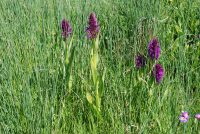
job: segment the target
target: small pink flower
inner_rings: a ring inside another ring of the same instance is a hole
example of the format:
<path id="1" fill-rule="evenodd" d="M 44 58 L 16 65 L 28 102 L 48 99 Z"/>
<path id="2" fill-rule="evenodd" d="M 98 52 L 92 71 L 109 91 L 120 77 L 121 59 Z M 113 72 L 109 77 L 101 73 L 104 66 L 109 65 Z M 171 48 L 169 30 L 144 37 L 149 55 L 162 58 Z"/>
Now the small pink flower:
<path id="1" fill-rule="evenodd" d="M 196 114 L 195 117 L 196 119 L 200 121 L 200 114 Z"/>
<path id="2" fill-rule="evenodd" d="M 184 111 L 183 111 L 179 117 L 180 122 L 186 123 L 188 121 L 189 117 L 189 116 L 188 112 Z"/>

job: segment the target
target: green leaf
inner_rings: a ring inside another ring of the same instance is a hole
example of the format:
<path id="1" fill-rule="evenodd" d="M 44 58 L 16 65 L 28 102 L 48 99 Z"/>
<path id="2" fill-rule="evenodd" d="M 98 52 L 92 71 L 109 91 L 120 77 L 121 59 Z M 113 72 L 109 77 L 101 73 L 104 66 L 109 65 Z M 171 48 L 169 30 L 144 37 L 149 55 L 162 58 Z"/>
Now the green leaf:
<path id="1" fill-rule="evenodd" d="M 68 88 L 69 92 L 70 93 L 72 89 L 73 79 L 71 74 L 68 82 L 68 86 L 69 90 Z"/>
<path id="2" fill-rule="evenodd" d="M 92 104 L 93 102 L 93 98 L 90 93 L 86 92 L 86 97 L 89 103 Z"/>
<path id="3" fill-rule="evenodd" d="M 180 26 L 176 25 L 175 24 L 175 28 L 177 32 L 178 33 L 182 33 L 183 32 Z"/>

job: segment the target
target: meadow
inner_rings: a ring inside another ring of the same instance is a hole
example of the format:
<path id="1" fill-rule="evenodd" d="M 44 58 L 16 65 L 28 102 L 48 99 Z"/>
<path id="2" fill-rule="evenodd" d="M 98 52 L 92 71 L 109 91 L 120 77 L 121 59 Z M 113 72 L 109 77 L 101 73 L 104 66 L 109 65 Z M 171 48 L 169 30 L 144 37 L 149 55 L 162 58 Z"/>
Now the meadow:
<path id="1" fill-rule="evenodd" d="M 200 112 L 200 0 L 0 0 L 0 134 L 7 134 L 80 134 L 100 133 L 105 134 L 176 134 L 200 134 L 200 121 L 194 115 Z M 92 40 L 87 37 L 88 18 L 93 11 L 96 15 L 100 30 L 97 37 Z M 155 61 L 151 60 L 148 54 L 148 46 L 153 37 L 159 41 L 161 51 L 159 60 Z M 152 69 L 156 62 L 162 65 L 164 72 L 162 80 L 158 83 L 153 76 Z M 61 24 L 64 18 L 70 23 L 73 32 L 65 39 L 63 38 Z M 141 68 L 137 68 L 136 61 L 136 56 L 141 53 L 147 61 L 145 66 Z M 182 111 L 187 111 L 189 115 L 189 119 L 185 122 L 180 122 L 180 115 Z"/>

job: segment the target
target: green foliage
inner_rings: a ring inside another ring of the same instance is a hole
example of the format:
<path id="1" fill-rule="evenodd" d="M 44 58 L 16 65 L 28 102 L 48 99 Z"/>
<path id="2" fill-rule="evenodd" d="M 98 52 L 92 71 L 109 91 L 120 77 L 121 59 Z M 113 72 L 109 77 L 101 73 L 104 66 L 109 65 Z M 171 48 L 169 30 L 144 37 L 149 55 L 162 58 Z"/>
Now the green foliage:
<path id="1" fill-rule="evenodd" d="M 195 121 L 193 115 L 200 112 L 200 62 L 200 36 L 200 0 L 194 0 L 105 0 L 84 0 L 80 1 L 72 0 L 0 0 L 0 133 L 57 133 L 109 133 L 151 133 L 155 134 L 164 133 L 199 133 L 200 129 L 199 126 L 200 122 Z M 134 63 L 134 56 L 139 52 L 144 54 L 147 53 L 147 45 L 150 39 L 156 36 L 161 44 L 161 56 L 159 60 L 165 69 L 165 75 L 162 83 L 158 85 L 152 82 L 148 82 L 151 77 L 149 70 L 136 70 Z M 98 51 L 87 39 L 85 31 L 87 24 L 89 13 L 93 11 L 96 13 L 101 29 L 98 42 Z M 61 35 L 60 23 L 64 17 L 72 24 L 73 34 L 67 42 L 63 42 Z M 179 123 L 178 117 L 182 110 L 189 112 L 190 118 L 187 124 Z M 91 49 L 95 51 L 91 56 Z M 101 110 L 94 110 L 95 107 Z"/>

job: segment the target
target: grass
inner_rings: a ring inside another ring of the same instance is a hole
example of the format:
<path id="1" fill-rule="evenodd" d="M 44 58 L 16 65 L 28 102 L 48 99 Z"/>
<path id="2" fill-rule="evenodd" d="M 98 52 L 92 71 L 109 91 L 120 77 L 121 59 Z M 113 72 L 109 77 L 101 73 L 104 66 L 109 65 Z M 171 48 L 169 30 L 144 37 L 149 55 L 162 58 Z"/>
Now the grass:
<path id="1" fill-rule="evenodd" d="M 16 1 L 8 0 L 1 0 L 0 3 L 0 133 L 56 133 L 150 133 L 154 134 L 165 133 L 183 133 L 200 134 L 200 123 L 194 119 L 194 114 L 200 112 L 200 40 L 198 36 L 200 33 L 200 0 L 166 0 L 162 1 L 156 0 L 103 0 L 99 1 L 95 0 L 83 0 L 79 1 L 71 0 L 32 0 L 20 0 Z M 88 20 L 88 16 L 93 11 L 96 13 L 101 29 L 99 41 L 99 59 L 98 70 L 99 76 L 105 75 L 101 100 L 101 109 L 98 115 L 92 106 L 88 101 L 86 97 L 88 91 L 94 99 L 95 97 L 95 91 L 94 84 L 92 80 L 90 64 L 90 56 L 91 42 L 87 41 L 85 30 Z M 159 62 L 165 68 L 165 75 L 163 81 L 158 85 L 153 80 L 148 78 L 147 69 L 139 70 L 135 68 L 134 60 L 136 53 L 141 53 L 147 56 L 147 44 L 154 37 L 158 37 L 161 47 L 161 55 Z M 64 76 L 62 62 L 64 47 L 61 35 L 60 23 L 63 18 L 69 20 L 73 28 L 73 37 L 72 46 L 75 48 L 74 57 L 71 69 L 71 89 L 63 79 Z M 182 111 L 188 111 L 190 115 L 190 120 L 186 123 L 179 123 L 178 117 Z"/>

